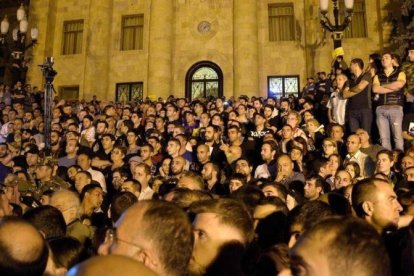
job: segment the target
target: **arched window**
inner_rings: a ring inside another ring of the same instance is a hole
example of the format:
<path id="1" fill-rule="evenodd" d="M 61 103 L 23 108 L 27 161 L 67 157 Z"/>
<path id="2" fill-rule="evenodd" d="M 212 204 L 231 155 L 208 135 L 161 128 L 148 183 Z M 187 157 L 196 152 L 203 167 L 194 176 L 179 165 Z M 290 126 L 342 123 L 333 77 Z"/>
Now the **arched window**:
<path id="1" fill-rule="evenodd" d="M 186 97 L 192 100 L 199 98 L 214 97 L 221 97 L 223 94 L 223 76 L 222 72 L 220 68 L 217 64 L 207 61 L 203 61 L 193 65 L 188 71 L 186 77 Z"/>

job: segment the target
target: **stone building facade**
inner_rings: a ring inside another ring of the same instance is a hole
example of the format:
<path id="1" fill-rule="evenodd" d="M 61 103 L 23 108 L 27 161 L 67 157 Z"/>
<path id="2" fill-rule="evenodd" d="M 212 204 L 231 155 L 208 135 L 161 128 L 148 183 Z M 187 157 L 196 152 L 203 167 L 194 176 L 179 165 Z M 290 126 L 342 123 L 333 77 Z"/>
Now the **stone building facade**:
<path id="1" fill-rule="evenodd" d="M 269 93 L 294 92 L 304 85 L 306 78 L 318 71 L 329 71 L 331 62 L 332 42 L 328 33 L 325 39 L 319 23 L 318 0 L 37 0 L 30 3 L 30 22 L 38 26 L 40 34 L 37 47 L 33 49 L 30 69 L 28 74 L 29 80 L 33 85 L 42 83 L 42 74 L 35 64 L 42 64 L 45 57 L 53 56 L 58 74 L 54 82 L 56 89 L 63 97 L 91 99 L 93 95 L 110 100 L 125 100 L 136 95 L 153 98 L 166 97 L 171 94 L 180 97 L 204 94 L 222 93 L 226 97 L 244 95 L 254 95 L 267 97 Z M 386 45 L 388 27 L 382 22 L 387 13 L 384 9 L 386 0 L 362 0 L 363 10 L 359 12 L 358 24 L 365 24 L 362 37 L 344 38 L 343 45 L 347 62 L 354 57 L 360 57 L 367 61 L 369 53 L 380 52 Z"/>

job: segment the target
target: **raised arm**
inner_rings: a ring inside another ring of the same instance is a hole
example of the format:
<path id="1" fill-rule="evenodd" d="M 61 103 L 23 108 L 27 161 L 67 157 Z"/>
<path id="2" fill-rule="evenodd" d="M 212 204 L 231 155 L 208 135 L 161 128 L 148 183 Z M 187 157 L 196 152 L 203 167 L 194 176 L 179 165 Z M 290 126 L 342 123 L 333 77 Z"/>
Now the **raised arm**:
<path id="1" fill-rule="evenodd" d="M 355 86 L 350 89 L 348 88 L 350 87 L 345 88 L 342 93 L 342 97 L 345 98 L 349 98 L 358 94 L 364 90 L 369 84 L 369 82 L 365 80 L 362 80 L 359 84 Z"/>

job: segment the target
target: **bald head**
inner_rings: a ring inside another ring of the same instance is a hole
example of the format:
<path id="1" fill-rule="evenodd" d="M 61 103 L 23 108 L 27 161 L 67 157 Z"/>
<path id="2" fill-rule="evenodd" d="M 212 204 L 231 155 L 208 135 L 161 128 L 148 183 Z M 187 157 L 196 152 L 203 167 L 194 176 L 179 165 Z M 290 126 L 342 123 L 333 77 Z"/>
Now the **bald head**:
<path id="1" fill-rule="evenodd" d="M 56 192 L 52 195 L 50 205 L 51 205 L 61 211 L 67 225 L 76 219 L 78 215 L 78 211 L 80 206 L 80 201 L 79 196 L 75 193 L 71 191 L 67 190 L 61 190 L 57 192 Z"/>
<path id="2" fill-rule="evenodd" d="M 186 161 L 182 156 L 178 156 L 173 159 L 171 163 L 171 172 L 176 176 L 181 174 L 184 170 L 186 165 Z"/>
<path id="3" fill-rule="evenodd" d="M 71 269 L 67 274 L 69 276 L 86 276 L 105 275 L 109 276 L 122 275 L 128 276 L 129 275 L 134 275 L 151 276 L 156 274 L 141 263 L 134 260 L 128 257 L 117 255 L 109 255 L 105 256 L 94 257 L 86 261 L 79 264 Z"/>
<path id="4" fill-rule="evenodd" d="M 2 256 L 0 259 L 0 270 L 3 275 L 42 275 L 46 267 L 48 256 L 48 249 L 45 241 L 40 233 L 30 224 L 20 219 L 14 218 L 3 218 L 0 223 L 0 252 L 2 252 Z"/>
<path id="5" fill-rule="evenodd" d="M 205 144 L 200 144 L 197 148 L 197 158 L 199 162 L 203 164 L 207 162 L 208 162 L 209 158 L 209 146 Z"/>
<path id="6" fill-rule="evenodd" d="M 284 154 L 282 155 L 280 155 L 277 160 L 277 166 L 278 174 L 282 174 L 283 175 L 288 176 L 292 173 L 293 169 L 293 163 L 291 159 L 288 155 Z"/>
<path id="7" fill-rule="evenodd" d="M 53 204 L 53 203 L 58 204 L 62 204 L 64 205 L 60 207 L 66 208 L 70 205 L 76 206 L 80 206 L 80 202 L 79 197 L 76 193 L 68 190 L 61 190 L 57 192 L 56 192 L 52 195 L 51 200 L 52 206 Z"/>

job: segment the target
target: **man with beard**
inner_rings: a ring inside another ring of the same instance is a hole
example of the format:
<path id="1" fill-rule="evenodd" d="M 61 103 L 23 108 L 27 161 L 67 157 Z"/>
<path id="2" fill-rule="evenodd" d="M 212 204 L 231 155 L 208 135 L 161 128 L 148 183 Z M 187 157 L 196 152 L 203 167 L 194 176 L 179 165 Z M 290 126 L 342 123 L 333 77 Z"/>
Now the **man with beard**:
<path id="1" fill-rule="evenodd" d="M 95 152 L 99 151 L 102 147 L 101 139 L 103 135 L 107 133 L 108 131 L 108 123 L 105 121 L 101 120 L 96 123 L 95 132 L 95 142 L 93 146 L 92 147 L 93 151 Z"/>
<path id="2" fill-rule="evenodd" d="M 227 134 L 230 146 L 240 146 L 242 150 L 243 155 L 246 155 L 247 147 L 247 141 L 244 137 L 240 128 L 241 127 L 239 127 L 235 125 L 232 125 L 227 128 Z"/>
<path id="3" fill-rule="evenodd" d="M 358 135 L 356 134 L 352 134 L 347 138 L 347 142 L 346 144 L 348 153 L 344 161 L 344 168 L 350 162 L 355 161 L 353 162 L 359 163 L 358 164 L 360 168 L 360 175 L 364 178 L 369 177 L 373 174 L 374 168 L 374 164 L 367 154 L 363 153 L 360 149 L 361 149 L 361 141 Z"/>
<path id="4" fill-rule="evenodd" d="M 1 163 L 6 166 L 10 166 L 12 165 L 11 160 L 12 160 L 12 156 L 9 153 L 7 143 L 0 143 L 0 163 Z"/>
<path id="5" fill-rule="evenodd" d="M 218 165 L 212 162 L 208 162 L 206 163 L 205 163 L 201 172 L 202 177 L 204 181 L 206 184 L 207 188 L 211 193 L 219 195 L 225 195 L 229 193 L 228 188 L 228 187 L 220 183 L 221 176 L 220 175 L 220 169 Z"/>
<path id="6" fill-rule="evenodd" d="M 178 179 L 179 179 L 184 171 L 187 171 L 186 167 L 188 168 L 187 162 L 186 161 L 183 157 L 179 156 L 178 156 L 174 158 L 173 159 L 171 162 L 171 172 L 173 176 L 174 177 Z"/>
<path id="7" fill-rule="evenodd" d="M 59 158 L 62 153 L 61 142 L 61 135 L 59 132 L 55 131 L 51 131 L 51 137 L 50 135 L 51 141 L 51 153 L 54 158 Z"/>
<path id="8" fill-rule="evenodd" d="M 221 164 L 225 158 L 223 151 L 220 148 L 220 144 L 216 141 L 219 130 L 220 130 L 218 126 L 212 125 L 210 125 L 206 127 L 205 132 L 205 144 L 209 146 L 210 158 L 211 162 L 216 162 L 217 164 Z"/>
<path id="9" fill-rule="evenodd" d="M 255 124 L 254 130 L 251 130 L 248 134 L 248 150 L 250 153 L 250 160 L 254 167 L 258 166 L 260 164 L 261 160 L 260 151 L 256 150 L 260 148 L 261 148 L 263 141 L 263 137 L 267 134 L 272 132 L 270 129 L 266 128 L 265 123 L 266 125 L 266 118 L 264 114 L 262 113 L 255 113 L 254 118 L 254 126 Z"/>
<path id="10" fill-rule="evenodd" d="M 31 145 L 32 144 L 36 144 L 36 143 L 33 137 L 33 131 L 30 129 L 22 129 L 21 140 L 22 138 L 22 148 L 25 148 Z"/>
<path id="11" fill-rule="evenodd" d="M 252 174 L 253 169 L 252 165 L 250 163 L 247 159 L 243 158 L 239 158 L 239 159 L 235 161 L 235 173 L 239 173 L 246 177 L 246 182 L 249 183 L 252 179 L 251 172 Z"/>
<path id="12" fill-rule="evenodd" d="M 313 174 L 306 178 L 304 188 L 304 194 L 305 198 L 312 201 L 313 200 L 317 200 L 320 196 L 322 194 L 323 190 L 324 179 L 320 176 L 316 174 Z"/>
<path id="13" fill-rule="evenodd" d="M 39 157 L 39 150 L 36 148 L 32 148 L 26 152 L 25 155 L 26 162 L 28 166 L 28 172 L 34 179 L 35 174 L 36 164 L 38 163 Z M 1 151 L 1 143 L 0 145 L 0 153 Z"/>
<path id="14" fill-rule="evenodd" d="M 209 152 L 209 146 L 208 146 L 205 144 L 199 144 L 197 148 L 197 162 L 195 162 L 191 163 L 190 168 L 190 170 L 195 172 L 200 174 L 203 169 L 203 166 L 210 161 Z"/>
<path id="15" fill-rule="evenodd" d="M 57 164 L 53 159 L 49 158 L 43 158 L 45 159 L 40 159 L 36 165 L 35 174 L 38 188 L 34 192 L 35 198 L 39 199 L 44 192 L 49 191 L 57 191 L 63 189 L 67 189 L 71 186 L 69 184 L 55 174 L 55 170 L 57 169 Z"/>
<path id="16" fill-rule="evenodd" d="M 274 170 L 275 164 L 275 157 L 277 148 L 277 144 L 273 141 L 270 140 L 263 143 L 261 148 L 261 152 L 262 160 L 265 162 L 256 168 L 254 177 L 255 179 L 262 178 L 270 178 L 275 176 L 275 168 Z"/>

